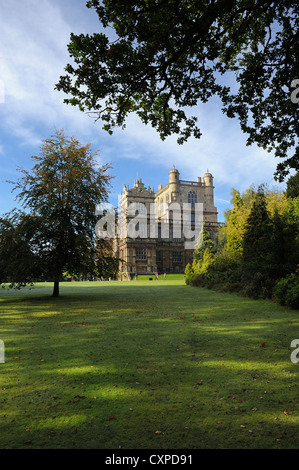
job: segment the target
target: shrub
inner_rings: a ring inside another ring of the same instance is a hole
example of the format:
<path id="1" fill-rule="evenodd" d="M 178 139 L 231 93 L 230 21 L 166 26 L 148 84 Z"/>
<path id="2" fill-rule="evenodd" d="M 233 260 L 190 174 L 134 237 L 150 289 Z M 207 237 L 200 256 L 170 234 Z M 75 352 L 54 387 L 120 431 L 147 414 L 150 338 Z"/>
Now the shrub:
<path id="1" fill-rule="evenodd" d="M 299 309 L 299 287 L 298 283 L 299 279 L 298 278 L 297 285 L 291 286 L 288 290 L 286 296 L 286 305 L 292 308 L 293 309 Z"/>
<path id="2" fill-rule="evenodd" d="M 261 298 L 271 298 L 274 282 L 266 273 L 262 272 L 254 272 L 249 276 L 247 272 L 246 272 L 242 279 L 243 283 L 242 294 L 249 297 L 256 299 Z"/>
<path id="3" fill-rule="evenodd" d="M 285 299 L 288 287 L 288 277 L 280 279 L 276 284 L 273 290 L 273 298 L 281 305 L 285 305 Z"/>
<path id="4" fill-rule="evenodd" d="M 285 305 L 290 307 L 294 309 L 299 309 L 299 272 L 293 273 L 279 280 L 276 284 L 273 290 L 273 298 L 281 305 Z"/>
<path id="5" fill-rule="evenodd" d="M 200 275 L 194 274 L 192 278 L 191 285 L 198 287 L 206 287 L 206 283 L 204 277 Z"/>
<path id="6" fill-rule="evenodd" d="M 185 282 L 187 285 L 191 285 L 194 274 L 192 266 L 188 263 L 185 269 L 185 273 L 184 271 L 185 277 Z"/>
<path id="7" fill-rule="evenodd" d="M 241 261 L 242 257 L 240 253 L 227 250 L 224 250 L 216 254 L 215 258 L 215 262 L 213 266 L 213 271 L 228 272 L 232 272 L 239 268 L 240 264 L 241 266 Z"/>

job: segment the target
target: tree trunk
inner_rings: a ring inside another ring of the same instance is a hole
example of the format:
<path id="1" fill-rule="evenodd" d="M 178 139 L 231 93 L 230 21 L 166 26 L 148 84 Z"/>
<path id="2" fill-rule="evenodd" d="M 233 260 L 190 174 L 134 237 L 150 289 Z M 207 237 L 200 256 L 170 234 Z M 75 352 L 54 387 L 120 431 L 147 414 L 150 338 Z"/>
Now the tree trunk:
<path id="1" fill-rule="evenodd" d="M 54 283 L 53 297 L 59 297 L 59 280 L 55 280 Z"/>

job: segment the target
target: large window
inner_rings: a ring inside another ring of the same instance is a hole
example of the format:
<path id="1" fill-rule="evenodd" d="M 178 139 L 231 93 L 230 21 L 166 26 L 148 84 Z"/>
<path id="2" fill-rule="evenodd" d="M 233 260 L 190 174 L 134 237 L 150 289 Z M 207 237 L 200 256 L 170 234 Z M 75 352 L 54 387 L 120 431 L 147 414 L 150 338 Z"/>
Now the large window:
<path id="1" fill-rule="evenodd" d="M 182 261 L 182 253 L 180 252 L 173 252 L 172 259 L 174 264 L 175 263 L 181 263 Z"/>
<path id="2" fill-rule="evenodd" d="M 196 195 L 195 191 L 190 191 L 188 194 L 188 203 L 192 204 L 191 205 L 191 207 L 195 207 L 195 203 L 197 203 L 197 193 Z"/>
<path id="3" fill-rule="evenodd" d="M 136 248 L 136 261 L 146 261 L 147 259 L 147 250 L 144 248 Z"/>

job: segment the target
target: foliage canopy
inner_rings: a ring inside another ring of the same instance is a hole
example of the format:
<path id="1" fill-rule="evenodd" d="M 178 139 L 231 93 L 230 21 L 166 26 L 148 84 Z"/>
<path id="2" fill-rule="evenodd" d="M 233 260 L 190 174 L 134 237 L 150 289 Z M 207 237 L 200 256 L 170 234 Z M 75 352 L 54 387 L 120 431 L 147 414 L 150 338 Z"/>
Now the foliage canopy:
<path id="1" fill-rule="evenodd" d="M 128 113 L 135 112 L 145 124 L 150 123 L 159 133 L 162 140 L 172 134 L 177 134 L 179 144 L 183 143 L 191 136 L 199 138 L 201 134 L 196 116 L 190 116 L 186 110 L 217 95 L 223 103 L 222 111 L 230 118 L 238 117 L 242 131 L 248 135 L 247 145 L 254 143 L 283 159 L 277 166 L 275 177 L 282 182 L 291 168 L 299 170 L 299 153 L 298 140 L 299 132 L 298 105 L 292 101 L 292 84 L 299 74 L 299 25 L 298 4 L 290 0 L 223 0 L 215 1 L 195 0 L 136 0 L 128 2 L 123 0 L 89 0 L 86 7 L 95 9 L 103 29 L 112 28 L 114 35 L 101 33 L 72 35 L 67 49 L 74 63 L 66 66 L 66 75 L 61 76 L 56 88 L 70 95 L 65 102 L 93 114 L 104 122 L 104 127 L 110 134 L 115 126 L 124 126 Z"/>
<path id="2" fill-rule="evenodd" d="M 263 185 L 256 189 L 252 187 L 241 195 L 237 190 L 232 191 L 233 201 L 233 209 L 226 212 L 226 222 L 219 230 L 218 235 L 223 243 L 213 242 L 213 246 L 205 249 L 203 257 L 195 258 L 192 265 L 188 265 L 185 272 L 186 276 L 186 282 L 189 284 L 240 292 L 244 295 L 252 297 L 270 297 L 276 292 L 276 298 L 282 299 L 286 304 L 295 308 L 299 301 L 298 281 L 299 271 L 299 197 L 292 199 L 281 193 L 268 191 Z M 286 292 L 285 287 L 291 278 L 295 288 L 290 288 L 290 292 Z M 282 279 L 280 286 L 276 289 L 275 285 Z"/>

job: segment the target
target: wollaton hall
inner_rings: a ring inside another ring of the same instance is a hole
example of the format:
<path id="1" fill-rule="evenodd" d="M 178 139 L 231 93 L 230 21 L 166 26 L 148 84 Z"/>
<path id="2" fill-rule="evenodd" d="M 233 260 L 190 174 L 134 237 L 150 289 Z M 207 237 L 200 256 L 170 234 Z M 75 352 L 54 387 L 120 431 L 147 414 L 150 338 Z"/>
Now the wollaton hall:
<path id="1" fill-rule="evenodd" d="M 129 279 L 136 275 L 148 274 L 183 273 L 188 262 L 192 263 L 192 259 L 195 243 L 193 236 L 193 243 L 187 240 L 183 228 L 183 215 L 179 219 L 173 216 L 173 208 L 182 209 L 182 214 L 185 207 L 189 207 L 189 220 L 192 228 L 196 234 L 196 224 L 199 223 L 201 227 L 203 222 L 211 237 L 214 238 L 219 226 L 217 219 L 217 210 L 214 204 L 214 196 L 213 175 L 207 171 L 202 178 L 198 177 L 196 181 L 190 181 L 180 180 L 180 172 L 173 166 L 169 173 L 169 182 L 164 187 L 160 185 L 157 192 L 145 186 L 141 179 L 136 180 L 132 188 L 124 185 L 119 205 L 120 211 L 117 234 L 113 241 L 113 249 L 115 256 L 122 260 L 120 264 L 120 279 Z M 153 228 L 152 206 L 156 211 L 155 225 Z"/>

